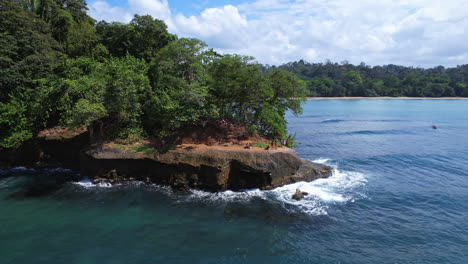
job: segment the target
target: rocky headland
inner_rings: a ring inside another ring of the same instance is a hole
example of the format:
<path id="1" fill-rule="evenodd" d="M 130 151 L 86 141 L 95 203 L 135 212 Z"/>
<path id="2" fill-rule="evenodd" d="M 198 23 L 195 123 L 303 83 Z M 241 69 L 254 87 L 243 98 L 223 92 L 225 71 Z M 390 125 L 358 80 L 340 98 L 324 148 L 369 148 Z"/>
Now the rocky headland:
<path id="1" fill-rule="evenodd" d="M 242 146 L 229 144 L 210 146 L 199 144 L 181 144 L 163 153 L 146 148 L 129 147 L 112 143 L 102 144 L 89 144 L 86 135 L 78 135 L 67 137 L 40 137 L 18 149 L 0 151 L 0 166 L 59 167 L 79 169 L 82 178 L 88 178 L 95 182 L 120 183 L 134 180 L 170 186 L 177 190 L 198 189 L 215 192 L 230 190 L 236 191 L 255 188 L 270 189 L 300 181 L 310 181 L 331 176 L 333 171 L 331 167 L 306 161 L 300 158 L 293 149 L 283 147 L 278 149 L 266 150 L 259 148 L 243 149 Z"/>

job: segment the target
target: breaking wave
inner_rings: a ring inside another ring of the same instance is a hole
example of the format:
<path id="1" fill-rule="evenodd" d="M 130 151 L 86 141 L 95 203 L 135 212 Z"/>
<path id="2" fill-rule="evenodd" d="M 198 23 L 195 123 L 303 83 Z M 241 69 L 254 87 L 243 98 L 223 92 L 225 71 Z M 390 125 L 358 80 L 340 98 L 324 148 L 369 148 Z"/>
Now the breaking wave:
<path id="1" fill-rule="evenodd" d="M 344 122 L 347 120 L 337 119 L 327 119 L 320 122 L 320 123 L 324 124 L 331 123 L 337 123 Z"/>
<path id="2" fill-rule="evenodd" d="M 92 182 L 92 181 L 88 179 L 85 179 L 78 182 L 74 182 L 72 183 L 82 187 L 87 188 L 110 188 L 115 186 L 117 185 L 111 185 L 113 184 L 103 182 L 97 183 L 96 184 Z"/>
<path id="3" fill-rule="evenodd" d="M 324 179 L 319 179 L 312 182 L 300 182 L 284 186 L 268 191 L 262 191 L 258 189 L 248 190 L 241 192 L 228 191 L 215 194 L 198 190 L 192 190 L 190 195 L 185 199 L 190 200 L 208 200 L 212 202 L 248 202 L 257 199 L 262 199 L 271 202 L 281 204 L 283 208 L 289 211 L 298 211 L 313 215 L 326 215 L 328 207 L 334 204 L 341 204 L 349 202 L 354 202 L 357 198 L 366 196 L 359 189 L 366 184 L 367 180 L 363 174 L 358 172 L 344 171 L 338 169 L 338 166 L 328 159 L 317 159 L 312 162 L 324 164 L 334 167 L 334 172 L 331 177 Z M 310 193 L 302 200 L 298 201 L 291 199 L 297 188 L 305 192 Z"/>

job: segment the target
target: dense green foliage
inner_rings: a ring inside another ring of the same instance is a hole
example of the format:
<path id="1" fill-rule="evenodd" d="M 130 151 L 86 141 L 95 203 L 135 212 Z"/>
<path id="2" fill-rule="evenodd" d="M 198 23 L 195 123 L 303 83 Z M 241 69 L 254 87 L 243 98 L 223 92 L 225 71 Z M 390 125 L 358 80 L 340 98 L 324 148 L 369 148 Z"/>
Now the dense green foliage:
<path id="1" fill-rule="evenodd" d="M 87 126 L 94 138 L 131 142 L 146 137 L 167 135 L 187 126 L 197 126 L 208 120 L 226 120 L 248 127 L 252 133 L 256 132 L 272 138 L 286 138 L 285 112 L 289 110 L 296 114 L 301 112 L 301 104 L 305 95 L 305 83 L 294 75 L 281 69 L 273 69 L 266 71 L 251 58 L 237 55 L 221 55 L 210 49 L 201 40 L 181 38 L 169 33 L 165 23 L 150 16 L 136 16 L 129 24 L 98 22 L 88 16 L 85 0 L 0 0 L 0 148 L 14 147 L 31 138 L 40 130 L 57 126 L 76 128 Z"/>
<path id="2" fill-rule="evenodd" d="M 362 96 L 366 97 L 379 96 L 399 96 L 422 97 L 443 97 L 468 96 L 468 65 L 463 65 L 452 68 L 445 68 L 441 66 L 435 68 L 427 69 L 391 65 L 371 67 L 362 63 L 357 66 L 344 62 L 340 64 L 328 62 L 324 64 L 320 63 L 307 63 L 301 60 L 280 66 L 280 68 L 284 69 L 296 74 L 307 83 L 307 96 L 314 96 L 335 97 L 352 96 Z"/>

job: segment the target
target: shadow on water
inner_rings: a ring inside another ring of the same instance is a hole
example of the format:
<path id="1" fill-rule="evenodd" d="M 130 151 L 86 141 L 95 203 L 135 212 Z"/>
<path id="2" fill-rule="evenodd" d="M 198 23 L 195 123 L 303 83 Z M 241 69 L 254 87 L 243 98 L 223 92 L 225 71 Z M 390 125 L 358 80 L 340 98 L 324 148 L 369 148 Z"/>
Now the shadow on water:
<path id="1" fill-rule="evenodd" d="M 0 179 L 5 179 L 9 178 L 18 179 L 13 185 L 6 188 L 13 190 L 13 193 L 9 193 L 6 197 L 8 199 L 28 199 L 48 197 L 63 187 L 67 182 L 79 180 L 79 175 L 76 171 L 58 168 L 54 169 L 37 169 L 37 170 L 20 167 L 8 170 L 1 171 L 0 175 Z"/>

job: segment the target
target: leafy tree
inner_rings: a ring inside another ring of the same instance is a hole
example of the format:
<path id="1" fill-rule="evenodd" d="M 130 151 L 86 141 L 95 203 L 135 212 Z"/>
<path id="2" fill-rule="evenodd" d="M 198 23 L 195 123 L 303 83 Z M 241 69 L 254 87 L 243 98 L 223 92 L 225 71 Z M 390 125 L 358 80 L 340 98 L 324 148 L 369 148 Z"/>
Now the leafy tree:
<path id="1" fill-rule="evenodd" d="M 37 80 L 43 78 L 51 78 L 59 68 L 64 57 L 59 44 L 51 37 L 49 26 L 30 12 L 19 7 L 17 4 L 7 1 L 0 5 L 0 46 L 0 101 L 4 101 L 8 99 L 9 93 L 14 89 L 33 89 L 36 85 Z"/>
<path id="2" fill-rule="evenodd" d="M 153 102 L 148 109 L 147 117 L 148 124 L 152 124 L 167 130 L 178 128 L 184 125 L 196 123 L 201 118 L 207 116 L 209 109 L 206 98 L 208 92 L 206 82 L 205 66 L 204 61 L 207 54 L 204 50 L 206 46 L 204 42 L 194 39 L 181 38 L 169 44 L 160 50 L 151 64 L 151 80 L 154 91 Z"/>
<path id="3" fill-rule="evenodd" d="M 106 62 L 101 62 L 88 58 L 81 58 L 69 61 L 69 69 L 67 73 L 67 77 L 61 80 L 61 86 L 64 87 L 62 99 L 62 103 L 64 111 L 64 123 L 71 127 L 91 126 L 97 122 L 110 129 L 107 137 L 113 137 L 118 136 L 120 130 L 124 128 L 140 128 L 142 123 L 141 118 L 143 105 L 147 103 L 150 92 L 149 80 L 147 76 L 148 66 L 144 61 L 130 56 L 120 58 L 112 58 Z M 102 130 L 100 134 L 105 134 Z"/>
<path id="4" fill-rule="evenodd" d="M 305 83 L 294 75 L 281 69 L 273 69 L 266 75 L 263 74 L 258 64 L 251 63 L 252 58 L 235 55 L 226 55 L 214 61 L 210 68 L 210 100 L 219 112 L 219 117 L 230 120 L 236 121 L 249 127 L 254 126 L 262 134 L 274 138 L 285 138 L 286 132 L 286 120 L 283 118 L 287 110 L 291 110 L 293 113 L 298 114 L 302 112 L 301 103 L 304 99 L 305 93 Z"/>
<path id="5" fill-rule="evenodd" d="M 351 95 L 358 95 L 363 96 L 362 87 L 363 83 L 362 78 L 359 72 L 357 71 L 350 71 L 345 74 L 345 75 L 341 84 L 347 89 L 349 97 Z"/>
<path id="6" fill-rule="evenodd" d="M 217 108 L 219 118 L 242 122 L 246 122 L 255 110 L 252 106 L 255 106 L 265 98 L 269 92 L 262 88 L 265 83 L 263 74 L 259 65 L 251 63 L 252 57 L 233 55 L 226 55 L 214 60 L 209 66 L 210 82 L 210 101 Z"/>
<path id="7" fill-rule="evenodd" d="M 157 19 L 154 19 L 150 16 L 142 16 L 136 15 L 129 24 L 117 23 L 119 22 L 108 23 L 104 21 L 98 22 L 96 26 L 97 33 L 101 41 L 113 56 L 125 56 L 127 53 L 135 57 L 145 59 L 148 63 L 155 57 L 159 50 L 175 39 L 174 35 L 168 33 L 166 24 L 162 21 Z"/>
<path id="8" fill-rule="evenodd" d="M 95 122 L 104 118 L 107 116 L 107 110 L 104 106 L 102 102 L 93 102 L 87 99 L 79 99 L 73 107 L 68 120 L 67 121 L 68 125 L 72 127 L 91 126 Z"/>
<path id="9" fill-rule="evenodd" d="M 0 148 L 5 148 L 18 147 L 22 143 L 32 137 L 32 134 L 30 126 L 29 121 L 26 115 L 27 110 L 27 106 L 20 101 L 13 98 L 8 104 L 0 103 Z"/>
<path id="10" fill-rule="evenodd" d="M 110 55 L 117 57 L 122 57 L 130 53 L 133 42 L 132 36 L 133 34 L 133 27 L 127 24 L 116 22 L 108 23 L 104 21 L 101 21 L 96 24 L 96 29 L 99 39 L 100 43 L 108 50 Z"/>
<path id="11" fill-rule="evenodd" d="M 135 15 L 129 25 L 133 27 L 132 42 L 133 44 L 129 53 L 136 57 L 144 59 L 148 62 L 150 62 L 162 48 L 175 39 L 174 35 L 168 33 L 167 29 L 167 25 L 161 20 L 155 19 L 148 15 L 144 16 Z"/>
<path id="12" fill-rule="evenodd" d="M 286 138 L 287 129 L 286 128 L 287 122 L 285 118 L 286 111 L 290 110 L 293 114 L 297 115 L 302 113 L 301 103 L 305 100 L 305 83 L 295 75 L 282 69 L 276 69 L 268 74 L 266 89 L 270 90 L 270 96 L 258 111 L 258 116 L 256 119 L 256 124 L 260 132 L 263 134 L 273 138 Z"/>
<path id="13" fill-rule="evenodd" d="M 80 22 L 73 23 L 68 32 L 67 38 L 64 45 L 67 53 L 70 57 L 88 56 L 92 55 L 93 50 L 98 42 L 98 39 L 94 25 L 86 21 L 78 21 Z"/>
<path id="14" fill-rule="evenodd" d="M 52 38 L 49 26 L 34 14 L 18 5 L 18 3 L 6 1 L 0 5 L 0 102 L 1 113 L 0 118 L 1 133 L 0 144 L 4 147 L 12 147 L 31 137 L 36 132 L 45 126 L 44 118 L 48 116 L 50 111 L 46 106 L 51 96 L 41 85 L 47 80 L 54 80 L 60 71 L 64 57 L 59 44 Z"/>

